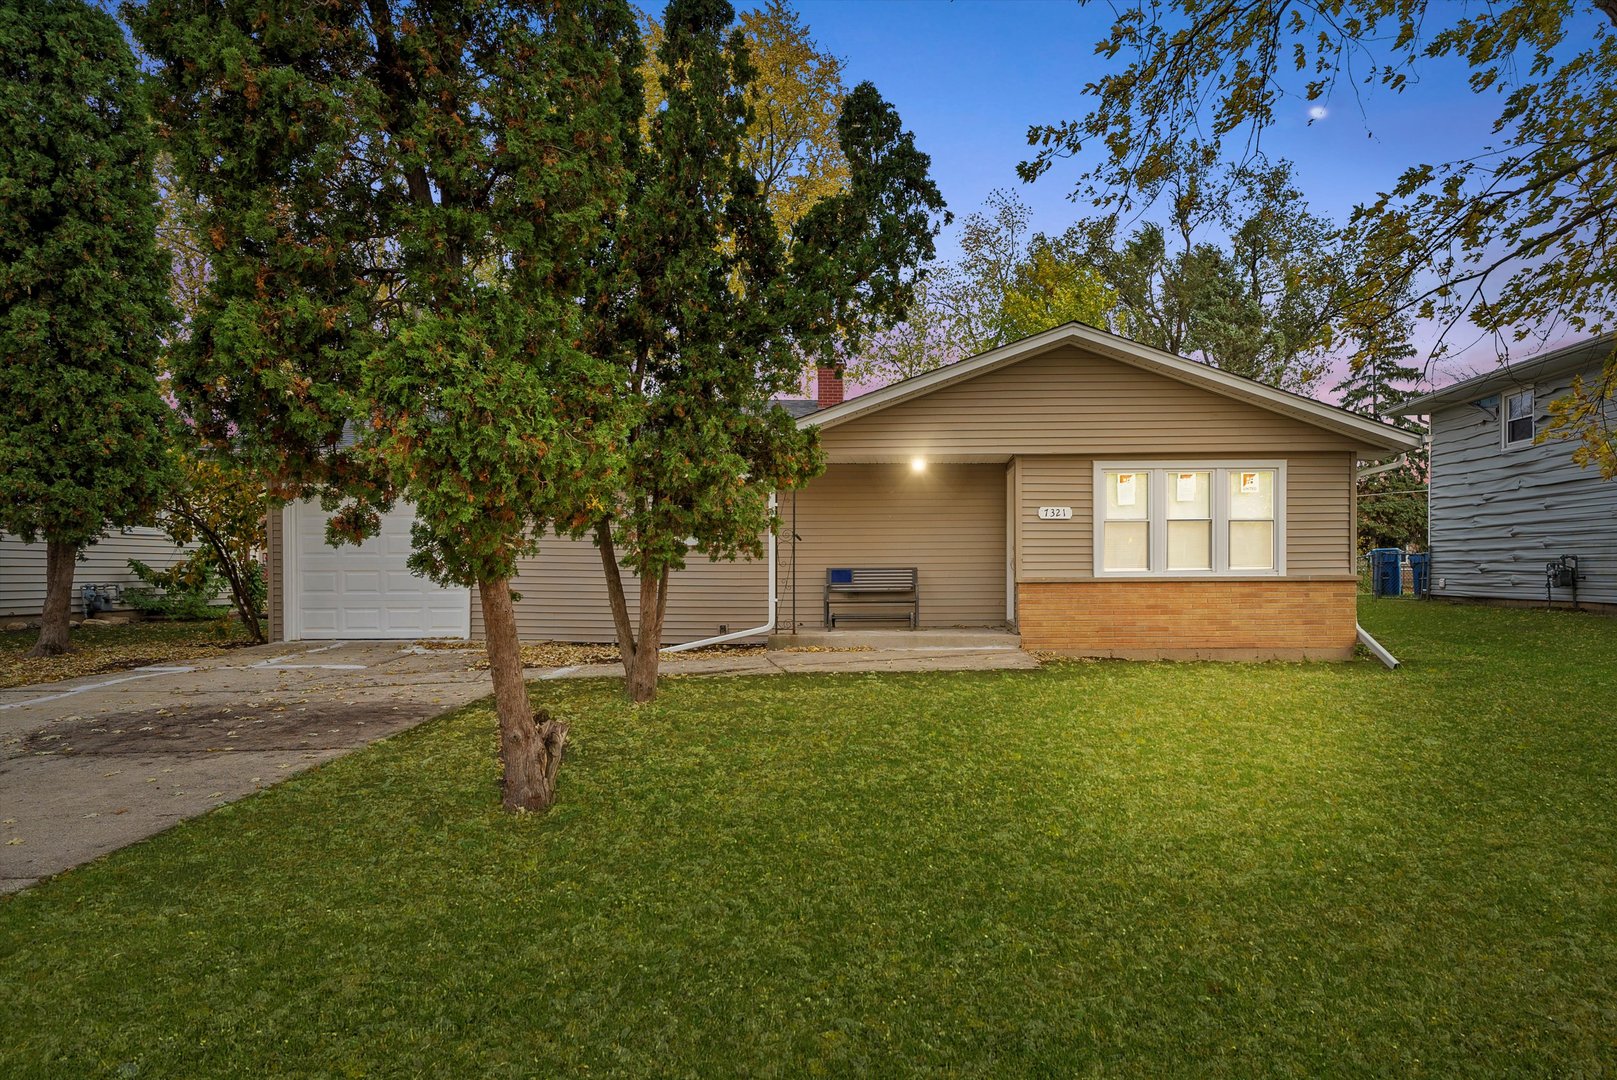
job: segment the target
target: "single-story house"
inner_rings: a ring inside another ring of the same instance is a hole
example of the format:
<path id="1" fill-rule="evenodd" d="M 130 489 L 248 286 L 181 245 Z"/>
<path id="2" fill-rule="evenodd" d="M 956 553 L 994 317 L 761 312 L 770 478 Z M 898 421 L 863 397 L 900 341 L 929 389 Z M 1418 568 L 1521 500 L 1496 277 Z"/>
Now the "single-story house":
<path id="1" fill-rule="evenodd" d="M 1566 604 L 1617 609 L 1617 483 L 1571 460 L 1576 443 L 1541 439 L 1549 403 L 1568 394 L 1575 376 L 1596 384 L 1617 340 L 1609 335 L 1518 361 L 1405 402 L 1397 412 L 1430 417 L 1429 536 L 1432 596 L 1509 603 Z M 1552 583 L 1546 568 L 1566 555 L 1577 558 L 1576 585 Z M 1608 402 L 1609 422 L 1617 427 L 1617 405 Z"/>
<path id="2" fill-rule="evenodd" d="M 95 543 L 85 548 L 75 568 L 72 610 L 75 616 L 83 614 L 82 589 L 94 586 L 111 604 L 102 611 L 126 611 L 130 609 L 121 596 L 123 588 L 142 585 L 127 565 L 132 558 L 161 571 L 184 558 L 189 549 L 175 545 L 159 528 L 142 526 L 110 529 Z M 41 542 L 30 544 L 15 536 L 0 533 L 0 617 L 36 618 L 43 612 L 46 583 L 46 545 Z"/>
<path id="3" fill-rule="evenodd" d="M 692 562 L 671 587 L 664 645 L 765 626 L 774 591 L 776 632 L 823 626 L 827 572 L 852 568 L 916 568 L 920 627 L 1010 627 L 1026 648 L 1118 657 L 1343 658 L 1355 647 L 1355 472 L 1358 461 L 1387 459 L 1418 446 L 1417 437 L 1373 420 L 1079 324 L 1067 325 L 842 402 L 840 387 L 821 374 L 820 407 L 797 421 L 819 431 L 830 467 L 801 491 L 782 493 L 773 583 L 766 562 Z M 318 506 L 302 502 L 272 516 L 269 543 L 271 633 L 275 638 L 482 636 L 481 615 L 468 590 L 441 588 L 407 573 L 410 511 L 396 509 L 377 538 L 358 548 L 328 548 Z M 552 539 L 519 571 L 517 618 L 525 638 L 611 642 L 612 625 L 598 553 L 590 542 Z"/>

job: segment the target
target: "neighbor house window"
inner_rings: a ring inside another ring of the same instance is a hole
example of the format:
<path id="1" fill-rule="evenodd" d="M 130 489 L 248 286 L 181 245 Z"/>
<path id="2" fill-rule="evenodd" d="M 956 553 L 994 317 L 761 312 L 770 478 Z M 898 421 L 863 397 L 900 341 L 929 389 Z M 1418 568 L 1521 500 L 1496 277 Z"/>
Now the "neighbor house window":
<path id="1" fill-rule="evenodd" d="M 1531 388 L 1519 393 L 1506 396 L 1503 414 L 1504 424 L 1504 442 L 1506 446 L 1531 443 L 1535 437 L 1534 422 L 1534 394 Z"/>
<path id="2" fill-rule="evenodd" d="M 1095 476 L 1098 491 L 1094 564 L 1099 575 L 1201 576 L 1219 574 L 1276 574 L 1283 570 L 1283 465 L 1276 463 L 1188 463 L 1182 464 L 1096 465 Z"/>

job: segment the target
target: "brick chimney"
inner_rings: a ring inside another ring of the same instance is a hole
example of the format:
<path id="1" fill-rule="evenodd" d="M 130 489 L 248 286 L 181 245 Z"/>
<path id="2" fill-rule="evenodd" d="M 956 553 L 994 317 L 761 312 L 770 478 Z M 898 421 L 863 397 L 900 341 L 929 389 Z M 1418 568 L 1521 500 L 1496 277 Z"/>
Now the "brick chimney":
<path id="1" fill-rule="evenodd" d="M 817 367 L 816 378 L 817 403 L 820 409 L 825 409 L 840 404 L 844 399 L 845 388 L 841 368 L 822 365 Z"/>

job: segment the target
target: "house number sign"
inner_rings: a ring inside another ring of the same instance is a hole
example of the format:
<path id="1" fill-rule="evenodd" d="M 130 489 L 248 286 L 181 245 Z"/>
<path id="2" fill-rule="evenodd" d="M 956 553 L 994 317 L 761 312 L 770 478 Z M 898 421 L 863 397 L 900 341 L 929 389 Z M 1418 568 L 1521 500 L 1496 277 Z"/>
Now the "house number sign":
<path id="1" fill-rule="evenodd" d="M 1068 520 L 1072 518 L 1072 510 L 1070 506 L 1039 506 L 1038 511 L 1038 517 L 1042 520 Z"/>

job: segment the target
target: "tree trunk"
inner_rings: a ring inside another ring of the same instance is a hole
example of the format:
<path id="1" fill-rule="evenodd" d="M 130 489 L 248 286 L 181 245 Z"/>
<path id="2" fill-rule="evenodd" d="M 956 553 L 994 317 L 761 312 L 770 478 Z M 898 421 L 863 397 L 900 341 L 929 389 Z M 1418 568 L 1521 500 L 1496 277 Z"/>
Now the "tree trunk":
<path id="1" fill-rule="evenodd" d="M 562 756 L 569 725 L 552 719 L 541 709 L 536 715 L 529 702 L 524 680 L 517 629 L 508 578 L 478 584 L 486 631 L 486 645 L 494 688 L 503 768 L 502 799 L 506 810 L 543 812 L 554 802 L 556 776 Z"/>
<path id="2" fill-rule="evenodd" d="M 39 638 L 30 655 L 34 657 L 46 657 L 60 655 L 70 650 L 70 622 L 74 574 L 78 550 L 75 544 L 47 539 L 46 548 L 46 593 Z"/>
<path id="3" fill-rule="evenodd" d="M 637 703 L 651 702 L 655 697 L 660 656 L 659 648 L 666 609 L 669 572 L 665 569 L 653 579 L 641 578 L 640 591 L 638 648 L 628 674 L 626 690 L 630 700 Z"/>
<path id="4" fill-rule="evenodd" d="M 615 628 L 626 677 L 631 677 L 635 668 L 637 642 L 629 617 L 620 569 L 617 563 L 609 519 L 603 518 L 597 525 L 596 540 L 602 561 Z"/>
<path id="5" fill-rule="evenodd" d="M 216 562 L 225 575 L 231 590 L 233 604 L 243 625 L 247 629 L 253 644 L 265 644 L 267 640 L 262 623 L 252 604 L 246 578 L 246 564 L 235 559 L 229 546 L 221 536 L 207 525 L 198 513 L 185 513 L 185 518 L 200 535 L 213 553 Z"/>

